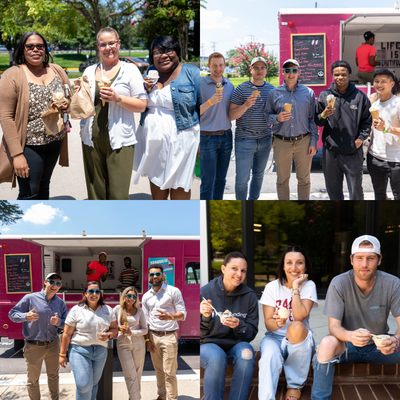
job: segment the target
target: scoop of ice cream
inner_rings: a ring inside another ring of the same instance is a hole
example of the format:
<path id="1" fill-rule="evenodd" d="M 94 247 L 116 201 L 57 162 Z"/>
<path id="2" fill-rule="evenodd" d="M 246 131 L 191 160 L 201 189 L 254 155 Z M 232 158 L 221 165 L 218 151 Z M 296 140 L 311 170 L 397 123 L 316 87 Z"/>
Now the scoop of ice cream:
<path id="1" fill-rule="evenodd" d="M 253 95 L 257 96 L 256 97 L 260 96 L 260 91 L 258 90 L 253 90 Z"/>
<path id="2" fill-rule="evenodd" d="M 328 96 L 327 94 L 327 105 L 332 108 L 334 107 L 335 102 L 336 98 L 333 94 L 329 94 Z"/>
<path id="3" fill-rule="evenodd" d="M 106 87 L 112 86 L 111 85 L 111 81 L 103 78 L 103 79 L 98 82 L 98 84 L 99 88 Z"/>
<path id="4" fill-rule="evenodd" d="M 292 104 L 290 103 L 284 103 L 283 108 L 285 112 L 291 112 L 292 108 Z"/>
<path id="5" fill-rule="evenodd" d="M 53 94 L 53 100 L 55 101 L 59 101 L 63 99 L 64 97 L 64 93 L 62 92 L 56 92 L 54 93 Z"/>
<path id="6" fill-rule="evenodd" d="M 283 307 L 282 307 L 278 309 L 278 314 L 281 319 L 287 319 L 289 316 L 290 312 L 287 308 Z"/>
<path id="7" fill-rule="evenodd" d="M 221 314 L 220 318 L 222 323 L 224 323 L 226 319 L 232 317 L 232 313 L 228 310 L 226 310 Z"/>
<path id="8" fill-rule="evenodd" d="M 159 74 L 157 70 L 149 70 L 147 76 L 151 79 L 159 79 Z"/>

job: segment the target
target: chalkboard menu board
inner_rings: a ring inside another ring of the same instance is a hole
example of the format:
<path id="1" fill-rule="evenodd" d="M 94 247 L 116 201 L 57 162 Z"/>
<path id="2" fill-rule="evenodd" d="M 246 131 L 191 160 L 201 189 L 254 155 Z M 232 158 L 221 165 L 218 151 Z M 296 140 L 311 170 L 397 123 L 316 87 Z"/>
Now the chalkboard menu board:
<path id="1" fill-rule="evenodd" d="M 28 293 L 32 292 L 32 282 L 31 259 L 31 254 L 5 254 L 4 259 L 6 279 L 6 293 Z"/>
<path id="2" fill-rule="evenodd" d="M 291 51 L 292 57 L 298 61 L 300 65 L 300 82 L 305 85 L 322 86 L 326 86 L 326 40 L 325 33 L 317 33 L 313 34 L 291 34 Z"/>

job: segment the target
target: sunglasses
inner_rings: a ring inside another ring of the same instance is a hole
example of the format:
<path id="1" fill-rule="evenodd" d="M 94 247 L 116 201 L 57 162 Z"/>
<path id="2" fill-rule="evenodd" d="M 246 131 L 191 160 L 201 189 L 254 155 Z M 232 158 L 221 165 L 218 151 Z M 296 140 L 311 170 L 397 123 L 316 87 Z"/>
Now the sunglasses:
<path id="1" fill-rule="evenodd" d="M 287 74 L 294 74 L 298 73 L 298 68 L 284 68 L 284 72 Z"/>
<path id="2" fill-rule="evenodd" d="M 109 42 L 103 42 L 99 43 L 99 47 L 102 48 L 106 48 L 108 46 L 111 48 L 117 47 L 115 46 L 120 42 L 118 41 L 111 41 Z"/>
<path id="3" fill-rule="evenodd" d="M 98 289 L 88 289 L 87 292 L 88 293 L 92 295 L 94 294 L 98 295 L 102 292 Z"/>
<path id="4" fill-rule="evenodd" d="M 158 277 L 162 275 L 162 273 L 161 272 L 157 272 L 155 273 L 149 273 L 149 276 L 150 278 L 155 276 Z"/>
<path id="5" fill-rule="evenodd" d="M 137 296 L 132 294 L 127 294 L 126 297 L 127 298 L 131 300 L 136 300 L 137 298 Z"/>
<path id="6" fill-rule="evenodd" d="M 25 44 L 25 49 L 28 51 L 32 51 L 36 48 L 37 50 L 42 51 L 45 49 L 45 45 L 43 44 Z"/>
<path id="7" fill-rule="evenodd" d="M 61 281 L 49 280 L 48 279 L 49 284 L 53 286 L 61 287 L 62 286 L 62 282 Z"/>

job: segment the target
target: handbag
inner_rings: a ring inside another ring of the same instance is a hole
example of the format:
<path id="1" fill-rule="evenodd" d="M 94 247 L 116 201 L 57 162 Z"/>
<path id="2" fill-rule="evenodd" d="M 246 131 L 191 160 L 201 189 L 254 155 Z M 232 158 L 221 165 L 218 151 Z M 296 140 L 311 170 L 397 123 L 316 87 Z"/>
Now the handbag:
<path id="1" fill-rule="evenodd" d="M 73 94 L 71 98 L 70 111 L 70 115 L 72 119 L 85 119 L 95 115 L 95 109 L 93 101 L 91 95 L 89 83 L 85 79 L 79 78 L 80 86 L 78 90 Z"/>

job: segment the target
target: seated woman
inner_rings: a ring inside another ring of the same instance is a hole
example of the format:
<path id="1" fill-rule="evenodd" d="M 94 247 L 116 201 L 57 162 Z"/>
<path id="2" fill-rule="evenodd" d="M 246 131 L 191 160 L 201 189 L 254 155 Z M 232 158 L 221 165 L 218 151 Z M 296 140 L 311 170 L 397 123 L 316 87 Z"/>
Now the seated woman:
<path id="1" fill-rule="evenodd" d="M 259 390 L 258 395 L 260 400 L 275 400 L 279 377 L 283 366 L 288 388 L 284 400 L 295 400 L 301 398 L 301 389 L 304 385 L 307 378 L 312 355 L 314 350 L 314 342 L 308 321 L 311 309 L 317 302 L 316 286 L 313 281 L 307 280 L 311 267 L 310 261 L 302 249 L 298 246 L 289 246 L 284 253 L 278 268 L 278 279 L 268 283 L 263 292 L 260 302 L 263 306 L 264 319 L 267 332 L 261 343 L 261 358 L 259 362 Z"/>
<path id="2" fill-rule="evenodd" d="M 214 279 L 201 289 L 202 300 L 200 306 L 201 321 L 200 326 L 200 360 L 201 366 L 204 370 L 204 400 L 223 400 L 225 385 L 225 372 L 228 361 L 232 362 L 234 366 L 231 389 L 228 400 L 248 400 L 250 387 L 253 376 L 254 362 L 254 351 L 250 343 L 256 336 L 258 329 L 258 304 L 255 292 L 244 283 L 247 270 L 247 262 L 242 253 L 232 252 L 227 255 L 221 267 L 222 275 Z"/>

